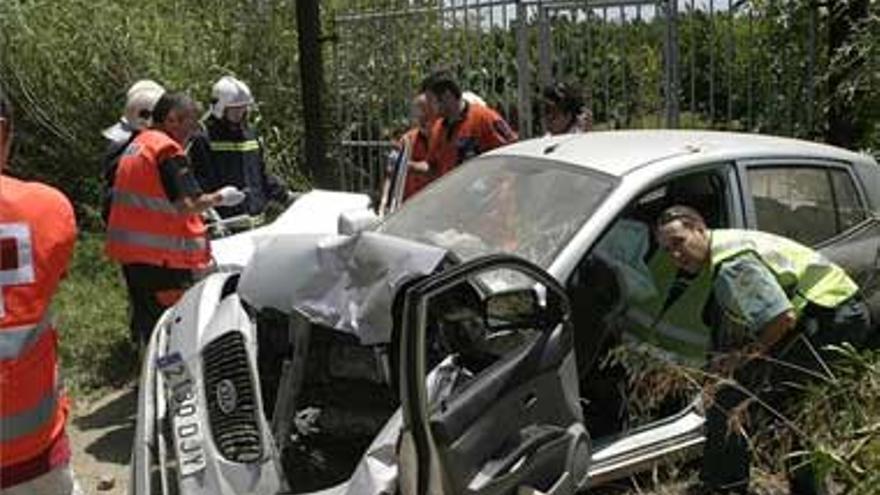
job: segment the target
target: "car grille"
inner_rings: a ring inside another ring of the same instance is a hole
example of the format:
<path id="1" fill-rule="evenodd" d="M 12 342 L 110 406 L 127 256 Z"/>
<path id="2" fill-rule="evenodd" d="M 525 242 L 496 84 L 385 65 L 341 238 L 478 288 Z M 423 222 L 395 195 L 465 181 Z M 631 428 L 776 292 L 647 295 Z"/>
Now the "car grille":
<path id="1" fill-rule="evenodd" d="M 262 445 L 255 391 L 243 336 L 237 332 L 230 332 L 207 344 L 202 353 L 205 391 L 210 427 L 214 441 L 223 457 L 233 462 L 246 463 L 258 461 L 262 456 Z"/>

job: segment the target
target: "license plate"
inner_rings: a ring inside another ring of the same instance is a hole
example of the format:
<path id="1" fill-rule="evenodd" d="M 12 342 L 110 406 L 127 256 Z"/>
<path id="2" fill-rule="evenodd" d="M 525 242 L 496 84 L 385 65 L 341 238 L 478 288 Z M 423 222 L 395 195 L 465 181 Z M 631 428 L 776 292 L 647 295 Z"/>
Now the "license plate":
<path id="1" fill-rule="evenodd" d="M 169 404 L 175 441 L 175 449 L 178 461 L 178 469 L 182 477 L 191 476 L 205 469 L 206 463 L 203 445 L 204 439 L 198 413 L 198 403 L 194 390 L 194 383 L 179 352 L 175 352 L 157 359 L 157 364 L 165 379 L 166 386 L 170 397 Z"/>

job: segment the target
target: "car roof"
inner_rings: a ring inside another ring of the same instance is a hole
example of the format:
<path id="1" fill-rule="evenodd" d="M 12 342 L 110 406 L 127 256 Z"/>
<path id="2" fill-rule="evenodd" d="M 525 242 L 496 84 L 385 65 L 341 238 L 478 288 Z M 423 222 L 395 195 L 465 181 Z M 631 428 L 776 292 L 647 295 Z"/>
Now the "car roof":
<path id="1" fill-rule="evenodd" d="M 818 158 L 830 160 L 848 161 L 865 160 L 863 156 L 837 147 L 789 138 L 756 134 L 710 131 L 682 130 L 628 130 L 624 131 L 602 131 L 545 137 L 518 142 L 493 151 L 491 155 L 513 155 L 555 160 L 593 169 L 615 176 L 621 176 L 652 163 L 661 163 L 681 157 L 697 158 L 699 153 L 716 160 L 723 159 L 771 158 L 776 157 Z"/>

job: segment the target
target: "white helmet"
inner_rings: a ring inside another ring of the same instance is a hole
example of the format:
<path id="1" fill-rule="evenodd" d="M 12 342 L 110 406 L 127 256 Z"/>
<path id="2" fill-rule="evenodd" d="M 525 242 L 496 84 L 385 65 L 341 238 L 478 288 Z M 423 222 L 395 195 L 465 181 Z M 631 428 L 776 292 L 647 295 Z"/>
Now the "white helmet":
<path id="1" fill-rule="evenodd" d="M 466 101 L 471 104 L 479 105 L 484 106 L 488 106 L 483 98 L 476 94 L 470 91 L 462 91 L 462 99 Z"/>
<path id="2" fill-rule="evenodd" d="M 223 117 L 225 109 L 231 107 L 249 106 L 254 103 L 251 91 L 245 83 L 231 76 L 224 76 L 215 83 L 212 89 L 212 93 L 211 112 L 214 117 L 219 119 Z"/>
<path id="3" fill-rule="evenodd" d="M 133 85 L 127 92 L 127 98 L 125 110 L 125 117 L 134 129 L 140 129 L 148 126 L 151 121 L 151 114 L 157 102 L 165 92 L 165 89 L 157 83 L 151 80 L 140 80 Z"/>
<path id="4" fill-rule="evenodd" d="M 120 122 L 101 132 L 105 137 L 113 141 L 126 141 L 132 130 L 138 130 L 151 125 L 151 114 L 157 102 L 165 92 L 164 87 L 152 80 L 145 79 L 135 82 L 128 90 L 124 112 Z"/>

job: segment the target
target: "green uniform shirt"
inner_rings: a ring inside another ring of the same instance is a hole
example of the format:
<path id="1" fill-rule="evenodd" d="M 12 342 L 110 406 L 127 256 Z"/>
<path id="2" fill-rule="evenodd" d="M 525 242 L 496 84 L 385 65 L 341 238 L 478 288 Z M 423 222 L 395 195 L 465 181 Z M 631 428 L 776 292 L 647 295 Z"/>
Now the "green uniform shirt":
<path id="1" fill-rule="evenodd" d="M 725 317 L 742 326 L 754 338 L 762 328 L 783 312 L 793 309 L 791 302 L 777 281 L 773 273 L 754 253 L 747 252 L 724 262 L 718 269 L 713 287 L 716 302 L 723 310 Z"/>

